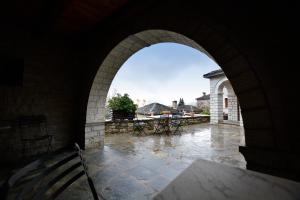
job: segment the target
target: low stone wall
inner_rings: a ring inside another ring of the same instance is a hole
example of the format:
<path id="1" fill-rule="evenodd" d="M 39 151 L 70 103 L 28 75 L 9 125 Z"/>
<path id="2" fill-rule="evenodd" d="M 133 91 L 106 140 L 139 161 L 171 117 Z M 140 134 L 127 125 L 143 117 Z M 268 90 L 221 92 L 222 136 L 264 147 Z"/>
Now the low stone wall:
<path id="1" fill-rule="evenodd" d="M 105 134 L 132 134 L 135 132 L 134 127 L 135 120 L 124 120 L 122 121 L 106 121 L 105 124 Z M 209 116 L 196 116 L 198 117 L 180 118 L 176 120 L 181 120 L 182 125 L 184 126 L 209 122 L 210 118 Z M 144 120 L 138 120 L 141 122 L 145 122 L 145 126 L 143 130 L 146 134 L 153 134 L 155 129 L 153 128 L 158 124 L 159 120 L 164 120 L 162 119 L 146 119 Z"/>
<path id="2" fill-rule="evenodd" d="M 106 121 L 105 124 L 105 134 L 112 134 L 129 133 L 133 133 L 133 124 L 134 124 L 133 120 L 126 120 L 122 121 Z"/>

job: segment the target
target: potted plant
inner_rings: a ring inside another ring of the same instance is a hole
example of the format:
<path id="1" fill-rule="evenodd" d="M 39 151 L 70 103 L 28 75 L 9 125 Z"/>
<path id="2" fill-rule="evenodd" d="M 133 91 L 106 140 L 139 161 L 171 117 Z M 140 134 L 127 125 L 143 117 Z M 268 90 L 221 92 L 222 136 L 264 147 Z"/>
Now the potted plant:
<path id="1" fill-rule="evenodd" d="M 117 95 L 108 100 L 108 106 L 112 111 L 112 118 L 113 120 L 118 119 L 123 119 L 121 120 L 128 119 L 132 120 L 135 116 L 135 112 L 137 108 L 137 107 L 136 103 L 135 105 L 132 99 L 130 99 L 128 94 L 124 94 L 122 97 L 122 95 L 118 93 Z"/>

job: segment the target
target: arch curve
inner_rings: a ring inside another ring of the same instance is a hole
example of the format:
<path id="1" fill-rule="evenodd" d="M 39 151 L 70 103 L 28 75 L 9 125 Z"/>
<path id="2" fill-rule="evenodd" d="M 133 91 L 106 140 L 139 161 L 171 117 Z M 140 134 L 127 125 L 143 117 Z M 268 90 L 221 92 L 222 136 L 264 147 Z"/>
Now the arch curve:
<path id="1" fill-rule="evenodd" d="M 103 147 L 105 127 L 104 123 L 105 119 L 105 104 L 107 95 L 111 84 L 115 76 L 122 65 L 128 58 L 141 49 L 158 43 L 171 42 L 182 44 L 196 49 L 205 54 L 210 58 L 216 61 L 221 67 L 228 78 L 227 84 L 231 84 L 237 95 L 242 94 L 254 85 L 256 88 L 260 83 L 256 78 L 253 71 L 246 61 L 243 55 L 238 53 L 236 49 L 228 44 L 225 40 L 220 39 L 212 42 L 206 42 L 205 46 L 213 55 L 209 53 L 201 46 L 196 41 L 204 41 L 196 35 L 191 39 L 180 33 L 166 30 L 151 29 L 132 34 L 131 34 L 121 41 L 110 51 L 101 64 L 94 78 L 89 94 L 86 113 L 86 121 L 84 139 L 86 148 L 93 147 Z M 248 115 L 250 120 L 253 120 L 251 112 L 249 116 L 246 110 L 242 112 L 245 129 L 248 125 Z M 244 106 L 248 106 L 253 102 L 248 102 L 246 104 L 240 103 L 242 111 Z M 247 130 L 245 130 L 245 140 L 247 145 Z M 264 117 L 269 117 L 270 115 L 268 110 Z M 252 83 L 245 86 L 244 81 Z M 259 129 L 261 124 L 256 124 Z M 242 77 L 245 73 L 247 76 Z M 243 84 L 239 84 L 241 80 Z M 267 105 L 266 101 L 263 105 Z M 252 122 L 249 126 L 253 126 Z M 219 43 L 216 45 L 216 41 Z M 221 86 L 222 82 L 219 83 Z M 220 50 L 214 48 L 216 47 Z"/>
<path id="2" fill-rule="evenodd" d="M 217 82 L 217 85 L 216 83 L 214 94 L 222 93 L 223 87 L 227 87 L 226 88 L 228 92 L 228 94 L 232 94 L 233 96 L 234 92 L 233 89 L 228 79 L 226 78 L 228 77 L 225 77 L 223 78 Z"/>
<path id="3" fill-rule="evenodd" d="M 141 49 L 155 44 L 166 42 L 172 42 L 182 44 L 196 49 L 205 54 L 209 57 L 213 59 L 213 57 L 198 44 L 194 41 L 180 34 L 174 32 L 161 30 L 147 30 L 129 36 L 118 44 L 106 57 L 100 67 L 94 79 L 91 89 L 87 106 L 87 110 L 86 123 L 95 123 L 104 121 L 104 109 L 107 93 L 113 79 L 118 71 L 125 61 L 135 53 Z"/>

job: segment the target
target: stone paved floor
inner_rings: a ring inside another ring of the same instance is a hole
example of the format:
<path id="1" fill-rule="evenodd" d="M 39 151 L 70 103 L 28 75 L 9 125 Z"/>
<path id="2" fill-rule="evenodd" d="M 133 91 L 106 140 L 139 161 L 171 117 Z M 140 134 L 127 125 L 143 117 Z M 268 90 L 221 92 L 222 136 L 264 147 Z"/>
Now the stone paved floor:
<path id="1" fill-rule="evenodd" d="M 200 124 L 187 127 L 181 136 L 134 136 L 126 134 L 122 135 L 112 135 L 106 136 L 104 151 L 92 151 L 86 152 L 89 168 L 92 177 L 96 186 L 97 191 L 102 191 L 106 199 L 139 200 L 146 199 L 150 199 L 160 191 L 196 159 L 201 158 L 242 168 L 245 168 L 246 163 L 243 157 L 238 151 L 238 145 L 244 145 L 243 129 L 237 126 L 227 125 L 222 125 L 214 126 L 207 124 Z M 87 186 L 86 181 L 82 181 L 69 188 L 69 192 L 63 194 L 60 199 L 78 199 L 82 198 L 87 199 L 86 194 Z"/>

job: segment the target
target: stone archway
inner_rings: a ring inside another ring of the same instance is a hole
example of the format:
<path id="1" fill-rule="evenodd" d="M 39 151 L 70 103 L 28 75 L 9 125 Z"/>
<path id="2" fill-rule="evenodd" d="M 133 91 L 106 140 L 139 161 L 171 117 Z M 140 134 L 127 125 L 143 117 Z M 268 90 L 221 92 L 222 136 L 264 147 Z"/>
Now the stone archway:
<path id="1" fill-rule="evenodd" d="M 132 55 L 139 50 L 150 45 L 165 42 L 172 42 L 186 45 L 199 50 L 215 60 L 221 67 L 232 86 L 240 104 L 245 134 L 245 142 L 246 146 L 240 147 L 240 152 L 244 155 L 247 162 L 247 166 L 250 170 L 256 165 L 257 159 L 252 160 L 252 147 L 263 146 L 261 147 L 274 145 L 273 124 L 272 114 L 269 107 L 269 103 L 257 74 L 249 64 L 246 58 L 221 35 L 216 33 L 207 40 L 202 39 L 203 27 L 199 27 L 199 31 L 195 30 L 193 35 L 189 34 L 189 38 L 180 33 L 162 30 L 148 30 L 132 34 L 124 34 L 112 47 L 108 54 L 104 58 L 94 75 L 93 81 L 90 82 L 88 100 L 86 106 L 86 115 L 85 132 L 81 140 L 84 141 L 85 148 L 91 148 L 95 147 L 99 148 L 103 147 L 104 141 L 104 113 L 106 97 L 111 83 L 114 77 L 124 62 Z M 249 97 L 253 97 L 254 94 L 256 101 L 251 101 Z M 203 44 L 203 47 L 198 44 Z"/>
<path id="2" fill-rule="evenodd" d="M 108 91 L 114 77 L 124 62 L 136 52 L 145 47 L 155 44 L 165 42 L 172 42 L 186 45 L 199 50 L 211 58 L 214 59 L 207 51 L 194 41 L 184 36 L 184 35 L 169 31 L 163 30 L 147 30 L 129 36 L 122 41 L 111 50 L 102 63 L 98 70 L 91 87 L 87 108 L 86 118 L 85 139 L 85 144 L 86 148 L 93 147 L 99 147 L 103 146 L 104 136 L 104 122 L 105 104 Z M 237 84 L 239 82 L 244 80 L 239 77 L 247 74 L 247 79 L 251 79 L 253 84 L 258 84 L 258 82 L 253 74 L 249 69 L 249 67 L 242 57 L 238 55 L 235 57 L 237 58 L 223 64 L 219 63 L 221 67 L 225 66 L 224 71 L 229 74 L 231 79 L 235 85 L 235 89 L 241 93 L 243 89 L 248 89 L 249 85 Z M 240 65 L 243 64 L 242 70 L 248 69 L 249 71 L 242 73 L 238 73 L 238 76 L 234 75 L 239 71 L 235 69 L 236 65 Z M 228 44 L 224 44 L 226 47 L 228 50 Z"/>
<path id="3" fill-rule="evenodd" d="M 205 74 L 204 77 L 210 79 L 210 104 L 211 120 L 211 124 L 226 123 L 239 125 L 243 126 L 240 110 L 237 97 L 230 82 L 224 74 L 225 73 L 221 70 L 216 70 L 216 71 Z M 226 88 L 227 93 L 226 104 L 224 104 L 224 94 L 223 89 Z M 228 117 L 225 121 L 224 116 L 224 112 L 225 106 L 227 111 L 226 113 Z"/>
<path id="4" fill-rule="evenodd" d="M 232 87 L 226 77 L 225 77 L 218 81 L 216 85 L 212 85 L 209 87 L 211 87 L 210 98 L 211 118 L 211 122 L 212 124 L 216 124 L 223 121 L 223 113 L 224 107 L 223 109 L 224 100 L 223 93 L 223 89 L 225 86 L 228 92 L 228 95 L 230 95 L 234 94 Z M 213 81 L 210 81 L 211 83 L 211 85 Z"/>
<path id="5" fill-rule="evenodd" d="M 45 6 L 41 3 L 23 12 L 18 12 L 20 26 L 5 26 L 4 31 L 2 54 L 6 63 L 6 57 L 18 60 L 24 70 L 24 87 L 1 87 L 2 96 L 1 117 L 6 120 L 21 114 L 46 114 L 55 138 L 55 148 L 64 148 L 76 140 L 83 148 L 85 140 L 88 146 L 93 143 L 98 146 L 101 134 L 101 124 L 93 117 L 101 112 L 101 108 L 93 107 L 93 103 L 101 100 L 92 95 L 89 97 L 92 86 L 100 91 L 105 91 L 105 83 L 96 86 L 93 81 L 105 81 L 95 78 L 97 71 L 101 71 L 103 60 L 115 46 L 129 36 L 142 31 L 156 29 L 169 30 L 186 36 L 199 44 L 214 57 L 230 81 L 238 98 L 242 110 L 247 147 L 239 149 L 247 159 L 247 168 L 279 175 L 283 175 L 300 180 L 298 158 L 300 154 L 299 145 L 299 134 L 293 130 L 298 129 L 296 120 L 293 116 L 298 114 L 296 93 L 292 91 L 296 75 L 293 66 L 298 63 L 290 51 L 281 51 L 293 47 L 296 36 L 293 25 L 296 19 L 293 15 L 278 15 L 277 9 L 293 12 L 289 3 L 271 6 L 260 2 L 214 1 L 148 1 L 123 1 L 123 4 L 108 2 L 106 6 L 101 5 L 105 1 L 97 1 L 98 7 L 91 1 L 85 1 L 84 6 L 76 1 L 67 1 L 70 3 Z M 149 44 L 139 45 L 144 42 L 133 39 L 132 49 Z M 162 33 L 151 37 L 155 41 Z M 16 141 L 13 139 L 12 146 L 16 147 Z M 87 109 L 88 99 L 90 99 L 88 114 Z M 125 55 L 121 49 L 120 56 Z M 117 71 L 112 66 L 111 71 Z"/>
<path id="6" fill-rule="evenodd" d="M 168 42 L 172 42 L 182 44 L 196 49 L 204 53 L 209 57 L 213 59 L 213 57 L 199 45 L 194 41 L 180 34 L 174 32 L 162 30 L 149 30 L 141 32 L 129 36 L 118 44 L 106 57 L 98 70 L 93 82 L 90 93 L 87 108 L 86 124 L 85 133 L 85 143 L 86 147 L 92 147 L 103 146 L 104 134 L 104 118 L 106 97 L 113 79 L 120 68 L 125 61 L 136 52 L 145 47 L 159 43 Z"/>

